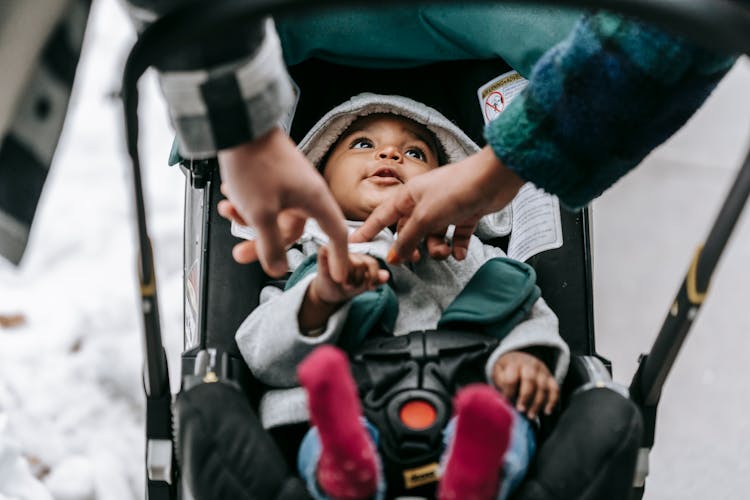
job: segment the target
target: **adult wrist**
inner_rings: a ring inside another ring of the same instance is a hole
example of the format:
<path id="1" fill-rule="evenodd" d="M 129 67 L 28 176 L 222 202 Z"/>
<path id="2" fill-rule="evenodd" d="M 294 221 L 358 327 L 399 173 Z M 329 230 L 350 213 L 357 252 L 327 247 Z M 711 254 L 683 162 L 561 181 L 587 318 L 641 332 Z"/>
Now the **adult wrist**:
<path id="1" fill-rule="evenodd" d="M 215 67 L 185 71 L 162 71 L 159 76 L 162 91 L 167 101 L 171 120 L 178 137 L 180 154 L 185 158 L 202 159 L 216 156 L 217 151 L 260 138 L 285 119 L 295 100 L 295 92 L 284 63 L 281 46 L 272 21 L 269 17 L 263 24 L 263 41 L 254 53 L 244 58 Z"/>
<path id="2" fill-rule="evenodd" d="M 521 177 L 512 170 L 506 166 L 504 162 L 498 157 L 490 146 L 485 146 L 480 152 L 482 169 L 480 173 L 479 186 L 482 191 L 482 195 L 487 201 L 487 212 L 493 212 L 501 209 L 511 202 L 525 182 Z"/>
<path id="3" fill-rule="evenodd" d="M 288 136 L 278 127 L 273 127 L 262 135 L 254 139 L 243 142 L 220 150 L 217 155 L 220 163 L 224 163 L 233 164 L 232 160 L 236 158 L 246 158 L 249 156 L 254 156 L 272 148 L 281 140 L 285 140 Z M 260 164 L 262 162 L 243 162 L 243 166 Z"/>
<path id="4" fill-rule="evenodd" d="M 246 189 L 254 176 L 266 174 L 260 170 L 268 169 L 268 161 L 262 161 L 268 152 L 274 152 L 285 146 L 278 141 L 291 141 L 280 128 L 275 127 L 259 138 L 219 151 L 218 156 L 221 178 L 228 198 L 236 204 L 242 204 L 243 197 L 236 196 L 233 191 Z"/>

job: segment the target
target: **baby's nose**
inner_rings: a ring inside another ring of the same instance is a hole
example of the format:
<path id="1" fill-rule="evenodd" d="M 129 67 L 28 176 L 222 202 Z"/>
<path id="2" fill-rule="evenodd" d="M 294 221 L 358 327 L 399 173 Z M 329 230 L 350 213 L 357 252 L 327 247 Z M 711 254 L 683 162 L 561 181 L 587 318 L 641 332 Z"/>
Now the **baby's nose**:
<path id="1" fill-rule="evenodd" d="M 387 146 L 383 148 L 378 152 L 378 157 L 381 159 L 390 159 L 396 161 L 398 161 L 401 157 L 400 151 L 396 147 L 392 146 Z"/>

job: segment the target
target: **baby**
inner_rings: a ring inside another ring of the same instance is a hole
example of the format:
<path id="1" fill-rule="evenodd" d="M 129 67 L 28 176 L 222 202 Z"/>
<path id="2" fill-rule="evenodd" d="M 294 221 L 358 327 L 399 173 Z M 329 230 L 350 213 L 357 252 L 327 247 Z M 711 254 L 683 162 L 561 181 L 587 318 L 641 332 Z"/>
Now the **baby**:
<path id="1" fill-rule="evenodd" d="M 260 417 L 266 429 L 311 420 L 313 427 L 301 445 L 298 464 L 314 498 L 383 498 L 385 488 L 377 453 L 377 430 L 363 418 L 354 383 L 344 354 L 330 345 L 354 348 L 374 330 L 396 335 L 438 327 L 459 329 L 471 327 L 501 340 L 485 366 L 489 385 L 466 386 L 456 397 L 455 418 L 444 430 L 447 444 L 439 490 L 440 498 L 506 498 L 522 479 L 535 446 L 533 431 L 528 420 L 552 411 L 558 399 L 559 385 L 568 367 L 569 351 L 557 332 L 557 318 L 539 296 L 531 269 L 508 259 L 502 251 L 473 237 L 465 260 L 435 260 L 415 254 L 408 264 L 386 265 L 388 251 L 396 235 L 387 228 L 371 242 L 350 245 L 349 274 L 342 285 L 331 280 L 325 235 L 314 222 L 308 222 L 302 240 L 287 253 L 293 273 L 284 291 L 266 286 L 261 295 L 261 303 L 239 327 L 236 339 L 241 352 L 256 377 L 271 388 L 260 402 Z M 445 163 L 458 161 L 479 149 L 460 129 L 432 108 L 403 97 L 361 94 L 333 109 L 317 123 L 300 144 L 300 149 L 320 170 L 353 230 L 402 183 Z M 481 309 L 489 302 L 468 300 L 469 292 L 512 303 L 492 305 L 491 311 Z M 367 308 L 366 293 L 378 293 L 376 304 L 393 304 L 391 312 Z M 472 289 L 488 280 L 497 286 Z M 228 211 L 235 222 L 243 222 L 232 209 Z M 513 312 L 497 319 L 498 309 Z M 510 282 L 524 285 L 509 291 Z M 515 400 L 515 409 L 505 399 Z"/>

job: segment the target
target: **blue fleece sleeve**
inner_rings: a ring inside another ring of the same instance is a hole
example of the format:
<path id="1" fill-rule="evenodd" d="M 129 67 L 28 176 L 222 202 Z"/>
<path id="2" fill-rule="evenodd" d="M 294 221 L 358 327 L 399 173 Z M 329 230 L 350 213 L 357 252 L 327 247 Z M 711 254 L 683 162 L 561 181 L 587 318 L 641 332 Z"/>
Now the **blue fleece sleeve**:
<path id="1" fill-rule="evenodd" d="M 653 149 L 677 131 L 704 101 L 736 60 L 735 56 L 717 55 L 646 25 L 607 13 L 583 16 L 568 37 L 547 52 L 534 67 L 527 87 L 485 131 L 486 140 L 501 160 L 521 177 L 558 196 L 564 204 L 574 208 L 585 205 L 633 168 Z"/>

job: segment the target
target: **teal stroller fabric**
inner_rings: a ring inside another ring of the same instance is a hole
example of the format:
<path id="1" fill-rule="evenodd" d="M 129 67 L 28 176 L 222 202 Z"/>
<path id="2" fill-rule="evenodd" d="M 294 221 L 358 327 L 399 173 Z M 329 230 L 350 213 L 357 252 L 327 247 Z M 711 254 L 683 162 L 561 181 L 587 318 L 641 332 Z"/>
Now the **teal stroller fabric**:
<path id="1" fill-rule="evenodd" d="M 391 6 L 374 8 L 332 9 L 276 17 L 276 27 L 280 37 L 286 63 L 291 66 L 312 58 L 319 58 L 333 63 L 364 68 L 404 68 L 451 60 L 494 59 L 500 57 L 523 76 L 527 77 L 533 66 L 546 51 L 570 33 L 581 12 L 573 9 L 545 6 L 483 5 L 456 5 Z M 175 138 L 169 160 L 169 166 L 182 161 Z"/>
<path id="2" fill-rule="evenodd" d="M 532 307 L 542 294 L 536 283 L 536 273 L 532 267 L 524 263 L 507 258 L 498 257 L 487 261 L 472 277 L 462 291 L 444 311 L 438 323 L 438 328 L 447 329 L 477 331 L 488 334 L 500 341 L 517 325 L 529 315 Z"/>
<path id="3" fill-rule="evenodd" d="M 412 67 L 439 61 L 502 58 L 523 76 L 527 76 L 533 65 L 545 51 L 569 34 L 581 11 L 547 6 L 480 5 L 456 4 L 452 5 L 390 6 L 356 10 L 334 9 L 312 14 L 287 15 L 276 20 L 287 64 L 292 65 L 314 57 L 345 65 L 373 68 Z"/>

